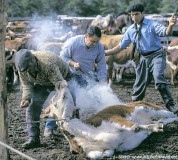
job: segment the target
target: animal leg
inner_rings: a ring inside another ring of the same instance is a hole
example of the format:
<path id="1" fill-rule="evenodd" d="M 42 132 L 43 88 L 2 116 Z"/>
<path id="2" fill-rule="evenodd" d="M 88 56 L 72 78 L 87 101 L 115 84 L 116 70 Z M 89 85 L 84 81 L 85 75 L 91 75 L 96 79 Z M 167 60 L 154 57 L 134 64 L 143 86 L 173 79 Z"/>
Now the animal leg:
<path id="1" fill-rule="evenodd" d="M 163 132 L 163 123 L 159 123 L 157 124 L 143 125 L 135 125 L 131 127 L 132 130 L 137 131 L 144 130 L 152 132 Z"/>
<path id="2" fill-rule="evenodd" d="M 65 129 L 61 126 L 60 125 L 60 129 L 62 133 L 66 139 L 69 143 L 70 148 L 70 152 L 72 152 L 79 153 L 79 154 L 81 158 L 84 157 L 84 153 L 82 148 L 79 146 L 78 145 L 76 141 L 75 142 L 74 138 L 68 131 L 64 130 Z"/>
<path id="3" fill-rule="evenodd" d="M 171 73 L 171 85 L 174 85 L 174 71 L 171 67 L 170 71 Z"/>
<path id="4" fill-rule="evenodd" d="M 125 67 L 121 67 L 121 68 L 119 72 L 119 74 L 117 71 L 116 78 L 116 82 L 121 82 L 122 80 L 123 73 L 125 69 Z"/>

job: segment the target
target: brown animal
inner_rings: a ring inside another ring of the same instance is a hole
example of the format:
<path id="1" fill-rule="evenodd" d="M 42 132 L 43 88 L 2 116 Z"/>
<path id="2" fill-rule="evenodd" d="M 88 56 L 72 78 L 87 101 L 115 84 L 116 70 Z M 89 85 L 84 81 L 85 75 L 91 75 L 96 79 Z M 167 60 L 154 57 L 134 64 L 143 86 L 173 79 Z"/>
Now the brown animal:
<path id="1" fill-rule="evenodd" d="M 26 46 L 27 41 L 28 43 L 28 37 L 25 37 L 21 38 L 16 38 L 13 40 L 6 40 L 5 43 L 5 48 L 7 48 L 9 50 L 14 50 L 19 51 L 17 50 L 24 49 Z"/>
<path id="2" fill-rule="evenodd" d="M 13 40 L 14 40 L 16 36 L 15 32 L 14 32 L 9 28 L 11 27 L 6 27 L 6 37 L 11 37 L 8 39 Z"/>
<path id="3" fill-rule="evenodd" d="M 112 35 L 114 32 L 115 34 L 116 28 L 117 27 L 113 27 L 114 25 L 115 16 L 111 14 L 106 15 L 108 16 L 103 17 L 100 15 L 96 16 L 96 17 L 91 23 L 91 25 L 94 25 L 100 27 L 100 29 L 104 31 L 105 34 Z"/>
<path id="4" fill-rule="evenodd" d="M 177 46 L 178 46 L 178 38 L 176 38 L 172 40 L 169 45 L 170 47 Z"/>
<path id="5" fill-rule="evenodd" d="M 82 119 L 70 119 L 74 110 L 74 106 L 66 102 L 71 102 L 71 96 L 67 89 L 67 86 L 56 92 L 54 98 L 56 99 L 52 101 L 47 109 L 48 113 L 46 114 L 57 119 L 57 123 L 61 129 L 61 131 L 69 142 L 70 147 L 71 151 L 74 151 L 80 154 L 81 158 L 84 156 L 88 157 L 92 159 L 102 159 L 105 157 L 110 157 L 114 154 L 114 150 L 119 151 L 131 150 L 136 147 L 153 132 L 158 132 L 163 131 L 163 124 L 165 125 L 174 121 L 178 121 L 178 117 L 171 112 L 162 109 L 158 106 L 151 103 L 141 101 L 137 102 L 133 102 L 122 105 L 116 105 L 107 107 L 89 118 L 83 121 Z M 65 114 L 68 113 L 68 116 Z"/>
<path id="6" fill-rule="evenodd" d="M 112 56 L 108 56 L 107 55 L 106 60 L 108 67 L 107 75 L 109 84 L 113 83 L 112 82 L 113 72 L 116 73 L 116 81 L 118 82 L 122 81 L 122 75 L 125 69 L 126 68 L 130 67 L 135 64 L 133 63 L 130 61 L 129 61 L 131 58 L 130 52 L 131 50 L 131 45 L 129 48 L 125 49 L 118 54 Z M 106 48 L 104 49 L 110 49 L 118 45 L 121 40 L 123 36 L 124 35 L 108 35 L 102 34 L 101 41 L 100 39 L 101 44 Z M 135 55 L 135 59 L 138 59 L 138 57 L 139 56 Z M 120 74 L 117 73 L 120 71 Z"/>
<path id="7" fill-rule="evenodd" d="M 122 76 L 126 68 L 135 68 L 135 64 L 134 61 L 130 61 L 131 57 L 131 51 L 132 45 L 131 45 L 126 49 L 125 49 L 119 53 L 115 55 L 111 56 L 106 56 L 106 60 L 108 68 L 106 69 L 108 69 L 107 73 L 108 81 L 111 86 L 112 82 L 112 79 L 115 79 L 117 83 L 122 81 Z M 121 40 L 123 36 L 124 35 L 108 35 L 102 34 L 101 41 L 100 39 L 101 44 L 106 48 L 104 49 L 110 49 L 118 45 Z M 135 56 L 135 62 L 138 63 L 139 57 L 136 53 Z M 131 72 L 133 72 L 132 70 Z"/>
<path id="8" fill-rule="evenodd" d="M 124 35 L 110 35 L 102 34 L 102 36 L 100 40 L 101 44 L 105 47 L 106 51 L 108 49 L 110 49 L 114 47 L 119 44 L 119 43 L 121 40 L 123 36 Z"/>
<path id="9" fill-rule="evenodd" d="M 115 26 L 116 29 L 114 34 L 121 34 L 125 33 L 126 29 L 132 24 L 132 21 L 130 16 L 127 12 L 123 12 L 119 14 L 116 19 L 115 18 L 113 29 Z"/>
<path id="10" fill-rule="evenodd" d="M 125 69 L 128 68 L 135 68 L 137 63 L 138 63 L 139 59 L 139 55 L 135 53 L 135 57 L 134 55 L 135 61 L 131 61 L 131 50 L 132 46 L 130 45 L 128 48 L 123 50 L 117 54 L 114 54 L 116 55 L 106 57 L 106 61 L 108 66 L 108 74 L 107 76 L 110 84 L 112 77 L 112 72 L 114 68 L 116 71 L 117 72 L 117 70 L 120 70 L 120 74 L 117 73 L 116 77 L 116 82 L 121 82 L 122 80 L 122 75 Z"/>
<path id="11" fill-rule="evenodd" d="M 20 51 L 18 50 L 26 48 L 26 45 L 28 41 L 29 37 L 27 35 L 26 37 L 20 38 L 16 38 L 12 40 L 5 40 L 5 49 L 6 65 L 7 81 L 13 84 L 14 85 L 18 84 L 19 80 L 18 73 L 15 66 L 14 58 L 16 51 Z"/>
<path id="12" fill-rule="evenodd" d="M 14 85 L 18 84 L 19 80 L 18 73 L 15 66 L 15 56 L 16 50 L 9 50 L 6 48 L 5 49 L 6 68 L 6 80 L 8 84 L 12 84 Z"/>
<path id="13" fill-rule="evenodd" d="M 167 55 L 167 63 L 170 67 L 171 79 L 171 85 L 175 85 L 176 79 L 177 81 L 178 71 L 178 49 L 173 49 L 175 50 L 168 50 Z"/>
<path id="14" fill-rule="evenodd" d="M 8 23 L 7 27 L 11 29 L 12 31 L 17 32 L 26 32 L 27 28 L 27 26 L 28 26 L 30 21 L 11 21 L 13 22 L 8 22 Z"/>

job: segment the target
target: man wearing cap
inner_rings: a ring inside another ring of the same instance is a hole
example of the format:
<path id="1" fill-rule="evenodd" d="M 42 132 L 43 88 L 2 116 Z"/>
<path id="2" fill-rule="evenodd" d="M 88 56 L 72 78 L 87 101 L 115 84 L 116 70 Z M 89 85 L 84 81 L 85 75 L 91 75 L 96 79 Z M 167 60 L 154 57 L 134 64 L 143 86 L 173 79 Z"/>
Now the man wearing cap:
<path id="1" fill-rule="evenodd" d="M 166 66 L 166 54 L 162 47 L 161 43 L 160 36 L 166 36 L 170 34 L 172 30 L 172 28 L 176 23 L 176 17 L 174 16 L 170 17 L 168 28 L 159 23 L 155 21 L 148 19 L 144 18 L 144 6 L 140 3 L 134 3 L 130 5 L 128 10 L 134 23 L 128 28 L 123 37 L 123 38 L 119 44 L 113 48 L 105 51 L 106 56 L 115 54 L 128 47 L 132 43 L 136 45 L 137 52 L 140 56 L 140 60 L 137 66 L 136 71 L 136 79 L 135 83 L 133 87 L 133 91 L 132 100 L 134 101 L 143 100 L 145 95 L 146 89 L 153 77 L 155 82 L 155 87 L 160 93 L 165 103 L 167 109 L 173 113 L 178 114 L 178 108 L 175 104 L 170 92 L 169 85 L 167 81 L 164 76 L 164 70 Z"/>
<path id="2" fill-rule="evenodd" d="M 21 146 L 27 149 L 37 147 L 40 145 L 40 132 L 39 123 L 33 123 L 33 121 L 38 121 L 40 120 L 40 116 L 43 104 L 50 93 L 52 91 L 56 88 L 56 90 L 59 86 L 59 83 L 68 83 L 63 79 L 67 80 L 70 76 L 69 66 L 59 57 L 53 53 L 48 51 L 30 51 L 26 49 L 21 49 L 23 50 L 18 51 L 15 56 L 15 63 L 16 67 L 18 70 L 21 83 L 22 91 L 22 98 L 21 105 L 20 103 L 21 108 L 27 108 L 26 111 L 26 118 L 29 140 Z M 58 126 L 53 126 L 56 127 Z"/>

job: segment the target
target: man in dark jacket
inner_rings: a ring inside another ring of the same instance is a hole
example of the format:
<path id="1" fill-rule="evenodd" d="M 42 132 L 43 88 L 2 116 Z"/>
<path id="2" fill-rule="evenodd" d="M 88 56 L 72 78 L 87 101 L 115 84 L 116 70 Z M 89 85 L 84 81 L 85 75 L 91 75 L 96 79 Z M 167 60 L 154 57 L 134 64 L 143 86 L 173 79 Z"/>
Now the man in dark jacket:
<path id="1" fill-rule="evenodd" d="M 39 123 L 33 123 L 33 121 L 38 121 L 40 120 L 40 116 L 43 104 L 50 93 L 52 91 L 56 88 L 57 89 L 59 85 L 59 83 L 68 83 L 64 80 L 66 79 L 66 80 L 70 77 L 70 73 L 68 65 L 59 57 L 53 53 L 52 52 L 44 51 L 30 51 L 26 49 L 22 49 L 16 53 L 15 59 L 15 63 L 16 67 L 18 70 L 21 84 L 22 92 L 22 98 L 21 105 L 20 103 L 21 108 L 26 108 L 26 118 L 29 140 L 22 145 L 22 147 L 27 148 L 25 149 L 37 147 L 40 145 L 40 132 Z"/>

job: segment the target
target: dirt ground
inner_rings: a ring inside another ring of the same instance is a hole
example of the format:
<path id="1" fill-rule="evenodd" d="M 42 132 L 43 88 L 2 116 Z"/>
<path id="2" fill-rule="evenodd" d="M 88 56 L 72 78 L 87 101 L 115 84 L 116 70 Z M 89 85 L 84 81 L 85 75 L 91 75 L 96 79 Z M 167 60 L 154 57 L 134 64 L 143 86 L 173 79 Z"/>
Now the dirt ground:
<path id="1" fill-rule="evenodd" d="M 27 136 L 25 120 L 25 110 L 20 108 L 19 106 L 21 95 L 18 87 L 15 89 L 9 88 L 8 91 L 7 103 L 8 109 L 8 132 L 9 144 L 13 147 L 30 156 L 38 160 L 78 160 L 80 156 L 70 153 L 68 143 L 60 132 L 54 136 L 53 140 L 46 140 L 43 135 L 44 124 L 44 120 L 42 120 L 41 125 L 41 147 L 33 149 L 27 150 L 21 148 L 21 144 L 27 140 Z M 171 124 L 165 128 L 163 133 L 154 133 L 149 136 L 142 144 L 135 149 L 130 151 L 124 152 L 117 152 L 112 158 L 107 158 L 108 160 L 129 159 L 129 160 L 134 159 L 151 159 L 155 160 L 162 159 L 173 159 L 178 160 L 178 124 Z M 121 100 L 125 102 L 130 102 L 131 100 L 132 87 L 134 82 L 134 78 L 124 78 L 123 82 L 119 84 L 113 84 L 112 87 L 114 91 Z M 158 92 L 154 87 L 154 83 L 151 83 L 148 87 L 144 101 L 152 102 L 163 107 L 165 107 L 162 100 Z M 173 97 L 178 105 L 178 87 L 171 86 L 171 90 Z M 25 159 L 15 153 L 10 151 L 10 160 L 23 160 Z"/>

